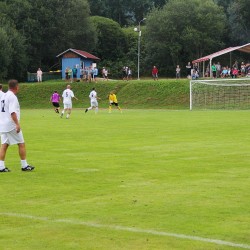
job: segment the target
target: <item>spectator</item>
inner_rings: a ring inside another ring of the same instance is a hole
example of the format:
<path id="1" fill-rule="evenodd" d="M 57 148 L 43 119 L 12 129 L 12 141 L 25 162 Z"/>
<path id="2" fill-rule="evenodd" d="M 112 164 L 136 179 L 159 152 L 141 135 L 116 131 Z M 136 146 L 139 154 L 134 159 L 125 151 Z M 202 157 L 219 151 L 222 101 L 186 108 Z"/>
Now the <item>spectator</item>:
<path id="1" fill-rule="evenodd" d="M 238 69 L 238 61 L 236 60 L 232 67 Z"/>
<path id="2" fill-rule="evenodd" d="M 181 69 L 180 69 L 179 65 L 177 65 L 176 70 L 176 79 L 180 79 L 180 73 Z"/>
<path id="3" fill-rule="evenodd" d="M 216 78 L 219 78 L 221 73 L 221 67 L 220 62 L 217 62 L 216 66 L 215 64 L 216 68 Z"/>
<path id="4" fill-rule="evenodd" d="M 38 67 L 37 74 L 37 80 L 38 82 L 42 82 L 42 75 L 43 73 L 41 69 L 39 68 Z"/>
<path id="5" fill-rule="evenodd" d="M 75 65 L 73 69 L 72 68 L 73 79 L 74 83 L 77 79 L 77 71 L 78 71 Z"/>
<path id="6" fill-rule="evenodd" d="M 237 78 L 238 74 L 238 70 L 235 66 L 235 68 L 233 68 L 232 73 L 232 78 Z"/>
<path id="7" fill-rule="evenodd" d="M 244 77 L 246 73 L 246 66 L 244 62 L 242 62 L 241 65 L 241 70 L 240 68 L 241 74 L 241 76 Z"/>
<path id="8" fill-rule="evenodd" d="M 70 68 L 66 67 L 65 72 L 65 79 L 67 82 L 69 78 L 68 73 L 68 69 Z"/>
<path id="9" fill-rule="evenodd" d="M 187 78 L 190 78 L 191 77 L 191 73 L 192 67 L 190 62 L 188 62 L 188 64 L 186 66 L 187 74 Z"/>
<path id="10" fill-rule="evenodd" d="M 122 79 L 125 80 L 127 79 L 127 67 L 124 66 L 122 69 Z"/>
<path id="11" fill-rule="evenodd" d="M 217 70 L 215 63 L 214 62 L 211 68 L 213 77 L 214 78 L 216 78 L 216 74 Z"/>
<path id="12" fill-rule="evenodd" d="M 68 82 L 69 80 L 72 84 L 72 70 L 69 66 L 68 68 Z"/>
<path id="13" fill-rule="evenodd" d="M 97 82 L 98 72 L 98 68 L 96 67 L 94 68 L 93 77 L 95 82 Z"/>
<path id="14" fill-rule="evenodd" d="M 158 70 L 156 66 L 153 66 L 152 72 L 152 76 L 154 80 L 158 80 Z"/>
<path id="15" fill-rule="evenodd" d="M 104 81 L 105 79 L 105 74 L 106 70 L 105 67 L 103 67 L 102 72 L 102 76 Z"/>
<path id="16" fill-rule="evenodd" d="M 228 76 L 228 69 L 225 67 L 224 66 L 221 74 L 221 77 L 224 78 Z"/>
<path id="17" fill-rule="evenodd" d="M 128 68 L 128 75 L 127 80 L 132 80 L 132 72 L 131 68 Z"/>
<path id="18" fill-rule="evenodd" d="M 197 71 L 193 69 L 192 74 L 191 76 L 192 80 L 197 80 L 199 77 L 198 71 Z"/>

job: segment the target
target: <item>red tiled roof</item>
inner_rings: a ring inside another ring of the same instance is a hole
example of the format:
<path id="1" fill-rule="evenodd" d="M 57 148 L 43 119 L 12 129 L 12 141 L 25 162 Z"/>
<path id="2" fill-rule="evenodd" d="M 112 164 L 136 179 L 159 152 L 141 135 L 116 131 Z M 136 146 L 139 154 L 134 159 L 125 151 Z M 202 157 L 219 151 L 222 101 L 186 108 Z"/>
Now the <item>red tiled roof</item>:
<path id="1" fill-rule="evenodd" d="M 71 49 L 71 48 L 63 52 L 56 56 L 59 57 L 68 52 L 71 51 L 81 56 L 82 57 L 95 60 L 99 60 L 101 59 L 87 52 L 81 50 Z"/>
<path id="2" fill-rule="evenodd" d="M 214 53 L 206 56 L 192 61 L 192 63 L 202 62 L 205 61 L 210 60 L 221 55 L 237 50 L 248 53 L 250 53 L 250 43 L 240 46 L 232 47 L 230 47 Z"/>

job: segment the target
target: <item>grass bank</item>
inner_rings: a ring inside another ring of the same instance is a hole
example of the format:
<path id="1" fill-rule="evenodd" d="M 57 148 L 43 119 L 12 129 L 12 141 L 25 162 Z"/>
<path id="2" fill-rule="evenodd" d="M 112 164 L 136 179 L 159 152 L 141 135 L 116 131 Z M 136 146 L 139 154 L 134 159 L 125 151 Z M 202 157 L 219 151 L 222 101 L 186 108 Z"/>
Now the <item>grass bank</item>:
<path id="1" fill-rule="evenodd" d="M 98 83 L 72 83 L 72 89 L 79 100 L 78 102 L 74 101 L 74 107 L 79 108 L 89 106 L 89 100 L 88 95 L 92 88 L 96 87 L 98 94 L 101 99 L 99 102 L 101 108 L 107 107 L 107 96 L 111 90 L 115 90 L 117 94 L 118 100 L 122 108 L 153 108 L 176 109 L 188 109 L 189 105 L 189 81 L 185 79 L 178 80 L 172 79 L 164 80 L 155 81 L 149 80 L 118 81 L 118 80 L 105 82 L 100 80 Z M 18 97 L 22 108 L 51 108 L 50 100 L 51 93 L 56 90 L 61 94 L 65 88 L 66 84 L 64 81 L 47 81 L 42 83 L 24 83 L 20 84 L 20 90 Z M 4 90 L 8 89 L 5 85 Z"/>

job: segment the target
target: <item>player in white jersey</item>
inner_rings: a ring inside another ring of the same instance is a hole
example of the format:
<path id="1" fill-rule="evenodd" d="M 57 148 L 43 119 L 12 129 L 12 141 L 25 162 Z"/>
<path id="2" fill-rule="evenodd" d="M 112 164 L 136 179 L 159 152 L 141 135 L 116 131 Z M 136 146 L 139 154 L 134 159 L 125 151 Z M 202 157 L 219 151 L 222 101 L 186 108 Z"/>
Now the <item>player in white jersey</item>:
<path id="1" fill-rule="evenodd" d="M 99 112 L 98 111 L 98 99 L 99 99 L 101 98 L 98 98 L 97 93 L 95 90 L 95 88 L 93 88 L 89 95 L 90 101 L 90 107 L 85 110 L 85 114 L 86 113 L 90 110 L 94 108 L 95 108 L 95 113 Z"/>
<path id="2" fill-rule="evenodd" d="M 75 98 L 77 100 L 79 99 L 75 97 L 73 91 L 71 89 L 71 85 L 67 85 L 67 88 L 64 90 L 62 95 L 63 99 L 64 109 L 63 109 L 60 117 L 62 118 L 64 114 L 65 111 L 67 111 L 67 113 L 66 118 L 68 119 L 71 113 L 72 107 L 72 98 Z"/>
<path id="3" fill-rule="evenodd" d="M 1 98 L 4 93 L 2 90 L 2 84 L 0 84 L 0 100 Z"/>
<path id="4" fill-rule="evenodd" d="M 1 104 L 0 109 L 0 131 L 1 137 L 0 160 L 0 172 L 10 172 L 10 170 L 5 167 L 5 158 L 8 147 L 11 145 L 17 144 L 18 145 L 20 160 L 21 158 L 21 167 L 22 171 L 31 171 L 35 168 L 28 164 L 26 160 L 26 150 L 23 136 L 19 121 L 20 121 L 20 108 L 18 100 L 16 96 L 19 90 L 18 80 L 11 80 L 8 82 L 9 90 L 1 97 L 0 104 Z"/>

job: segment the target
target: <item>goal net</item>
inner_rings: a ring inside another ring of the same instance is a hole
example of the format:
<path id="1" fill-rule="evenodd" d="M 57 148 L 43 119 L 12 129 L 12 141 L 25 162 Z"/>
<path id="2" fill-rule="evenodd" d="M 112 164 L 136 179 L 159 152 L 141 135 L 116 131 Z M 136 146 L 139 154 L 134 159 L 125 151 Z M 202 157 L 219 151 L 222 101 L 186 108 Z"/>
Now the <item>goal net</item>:
<path id="1" fill-rule="evenodd" d="M 190 110 L 199 109 L 250 109 L 250 78 L 237 78 L 235 79 L 227 79 L 205 80 L 190 80 Z"/>

